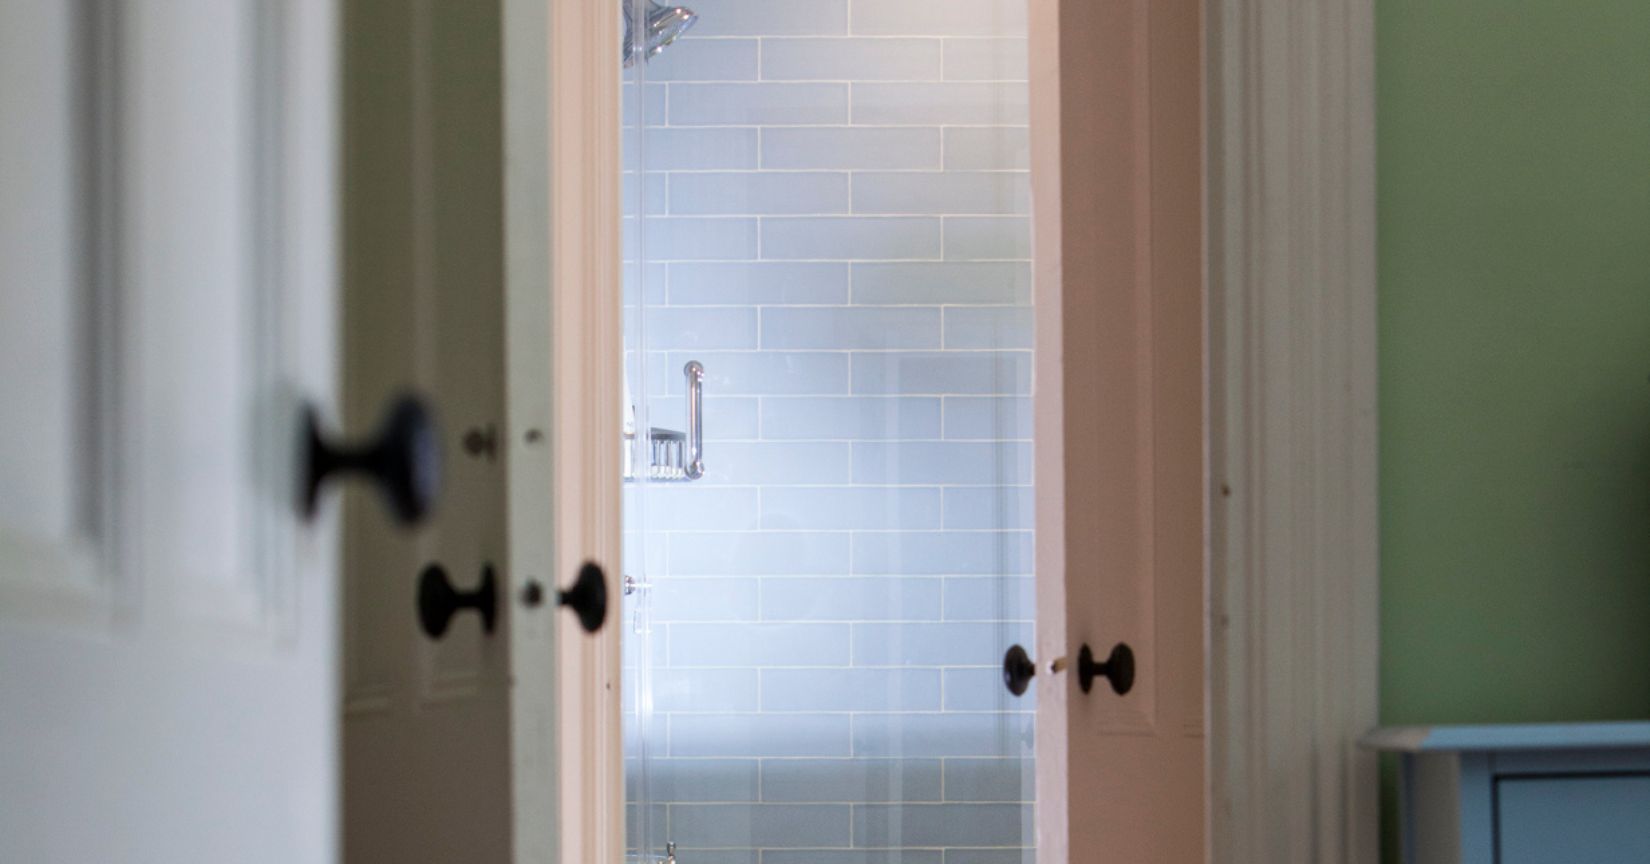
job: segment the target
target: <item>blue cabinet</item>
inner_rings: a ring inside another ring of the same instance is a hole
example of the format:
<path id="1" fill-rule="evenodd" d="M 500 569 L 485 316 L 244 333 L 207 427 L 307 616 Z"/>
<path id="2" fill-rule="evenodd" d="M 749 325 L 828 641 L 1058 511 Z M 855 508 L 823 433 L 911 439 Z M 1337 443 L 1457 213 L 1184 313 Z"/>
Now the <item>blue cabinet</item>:
<path id="1" fill-rule="evenodd" d="M 1650 723 L 1404 727 L 1380 729 L 1365 738 L 1365 747 L 1399 754 L 1402 846 L 1405 864 L 1646 864 L 1650 861 Z"/>

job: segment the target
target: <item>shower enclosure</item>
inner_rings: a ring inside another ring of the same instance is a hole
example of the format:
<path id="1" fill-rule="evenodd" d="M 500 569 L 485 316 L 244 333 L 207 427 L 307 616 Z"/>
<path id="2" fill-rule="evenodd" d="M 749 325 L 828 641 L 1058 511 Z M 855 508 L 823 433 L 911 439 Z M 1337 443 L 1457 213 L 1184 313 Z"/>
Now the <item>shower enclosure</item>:
<path id="1" fill-rule="evenodd" d="M 1032 643 L 1031 335 L 1025 0 L 717 0 L 689 9 L 625 0 L 626 41 L 613 67 L 624 79 L 626 466 L 623 601 L 628 846 L 634 858 L 698 864 L 1006 864 L 1032 861 L 1033 702 L 1005 691 L 1000 664 L 1008 646 Z"/>

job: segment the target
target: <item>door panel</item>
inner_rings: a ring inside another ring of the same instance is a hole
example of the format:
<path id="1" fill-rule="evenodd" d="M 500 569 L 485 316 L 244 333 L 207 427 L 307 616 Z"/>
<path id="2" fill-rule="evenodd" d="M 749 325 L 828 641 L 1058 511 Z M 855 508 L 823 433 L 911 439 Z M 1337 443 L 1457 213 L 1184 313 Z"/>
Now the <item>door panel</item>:
<path id="1" fill-rule="evenodd" d="M 441 497 L 427 520 L 411 529 L 392 522 L 370 488 L 352 491 L 345 514 L 345 859 L 354 862 L 507 862 L 512 854 L 508 579 L 504 411 L 503 216 L 500 15 L 498 3 L 352 1 L 345 3 L 345 427 L 358 436 L 376 427 L 387 404 L 400 392 L 416 392 L 434 412 L 443 454 Z M 489 633 L 475 611 L 459 611 L 441 637 L 426 634 L 417 616 L 420 577 L 432 564 L 441 567 L 455 590 L 472 591 L 489 565 L 497 578 L 497 622 Z"/>
<path id="2" fill-rule="evenodd" d="M 1132 647 L 1137 669 L 1132 689 L 1119 696 L 1103 678 L 1083 694 L 1074 674 L 1039 676 L 1039 850 L 1047 861 L 1190 862 L 1204 859 L 1203 604 L 1205 551 L 1200 18 L 1196 0 L 1164 2 L 1032 0 L 1032 142 L 1037 264 L 1037 553 L 1040 658 L 1075 657 L 1084 644 L 1103 660 L 1118 642 Z"/>
<path id="3" fill-rule="evenodd" d="M 0 265 L 0 308 L 6 309 L 0 383 L 8 408 L 0 426 L 0 475 L 15 493 L 0 518 L 0 773 L 0 860 L 324 862 L 335 852 L 334 569 L 327 525 L 300 525 L 295 505 L 298 396 L 326 405 L 332 396 L 332 20 L 326 2 L 248 3 L 8 3 L 0 13 L 0 102 L 9 121 L 0 137 L 4 263 Z"/>
<path id="4" fill-rule="evenodd" d="M 97 261 L 95 237 L 87 218 L 92 185 L 84 170 L 96 145 L 83 130 L 82 107 L 101 82 L 79 68 L 99 50 L 67 4 L 29 1 L 0 8 L 0 80 L 32 85 L 0 87 L 0 116 L 11 118 L 0 131 L 0 188 L 6 189 L 7 206 L 0 208 L 0 281 L 6 313 L 0 317 L 0 404 L 29 408 L 7 411 L 0 423 L 0 487 L 11 491 L 0 502 L 0 553 L 9 564 L 0 578 L 0 594 L 12 608 L 27 590 L 36 602 L 53 595 L 63 600 L 108 584 L 103 573 L 101 509 L 107 484 L 99 466 L 108 408 L 99 396 L 108 377 L 107 354 L 95 337 L 98 286 L 87 265 Z"/>

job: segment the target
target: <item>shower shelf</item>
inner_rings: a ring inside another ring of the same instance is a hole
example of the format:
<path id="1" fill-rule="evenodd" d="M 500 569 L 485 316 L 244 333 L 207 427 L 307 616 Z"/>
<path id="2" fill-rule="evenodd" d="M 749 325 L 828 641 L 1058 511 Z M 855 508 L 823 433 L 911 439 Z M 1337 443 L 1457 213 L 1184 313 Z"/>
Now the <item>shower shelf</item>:
<path id="1" fill-rule="evenodd" d="M 656 427 L 650 428 L 648 436 L 648 464 L 646 480 L 650 482 L 690 482 L 703 476 L 703 394 L 704 366 L 697 361 L 690 361 L 682 368 L 687 384 L 688 431 L 684 432 Z M 633 446 L 635 433 L 626 433 L 624 482 L 636 482 L 642 479 L 637 472 Z"/>

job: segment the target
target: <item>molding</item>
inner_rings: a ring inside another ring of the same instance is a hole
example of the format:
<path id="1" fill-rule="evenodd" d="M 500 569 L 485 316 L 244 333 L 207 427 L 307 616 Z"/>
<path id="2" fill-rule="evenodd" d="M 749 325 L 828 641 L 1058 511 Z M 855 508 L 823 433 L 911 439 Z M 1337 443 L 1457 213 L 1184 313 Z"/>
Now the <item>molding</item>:
<path id="1" fill-rule="evenodd" d="M 514 599 L 531 579 L 549 593 L 568 584 L 587 559 L 605 565 L 611 597 L 616 601 L 621 549 L 622 292 L 621 271 L 619 18 L 609 5 L 581 0 L 504 0 L 506 245 L 511 575 L 505 597 Z M 514 861 L 520 864 L 623 861 L 624 803 L 620 693 L 620 633 L 614 609 L 600 632 L 587 635 L 555 604 L 553 592 L 538 610 L 512 609 Z"/>
<path id="2" fill-rule="evenodd" d="M 1376 758 L 1356 746 L 1377 720 L 1378 605 L 1373 0 L 1333 0 L 1307 5 L 1288 0 L 1207 0 L 1211 466 L 1210 691 L 1211 859 L 1216 862 L 1282 864 L 1329 861 L 1365 864 L 1378 858 Z"/>

